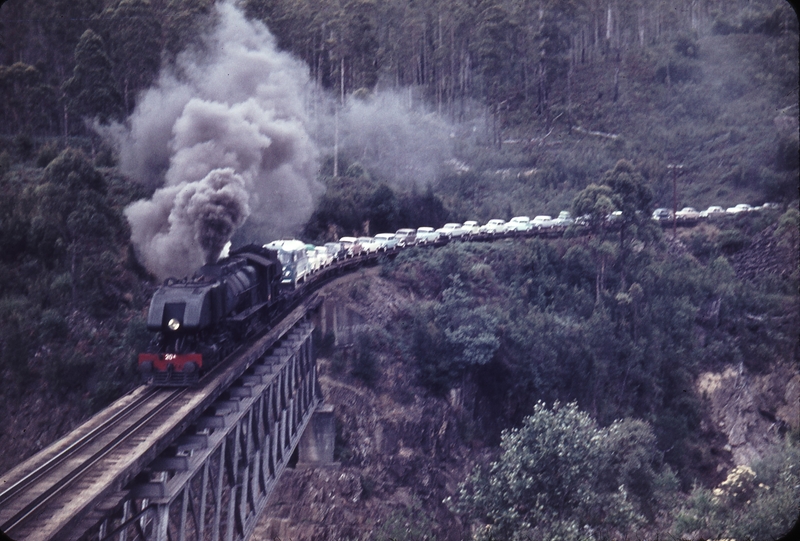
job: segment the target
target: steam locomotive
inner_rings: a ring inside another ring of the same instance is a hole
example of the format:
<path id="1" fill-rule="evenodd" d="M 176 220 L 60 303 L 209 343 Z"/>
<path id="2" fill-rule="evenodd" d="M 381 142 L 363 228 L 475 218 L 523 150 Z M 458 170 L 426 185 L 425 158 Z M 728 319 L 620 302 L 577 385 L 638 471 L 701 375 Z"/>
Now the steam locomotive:
<path id="1" fill-rule="evenodd" d="M 191 278 L 182 280 L 169 279 L 157 290 L 152 298 L 147 319 L 147 330 L 158 333 L 147 351 L 139 354 L 138 366 L 144 380 L 160 386 L 185 386 L 197 383 L 201 374 L 234 350 L 238 342 L 264 329 L 275 306 L 283 300 L 281 293 L 282 266 L 277 251 L 261 246 L 249 245 L 231 252 L 229 256 L 216 263 L 203 266 Z"/>

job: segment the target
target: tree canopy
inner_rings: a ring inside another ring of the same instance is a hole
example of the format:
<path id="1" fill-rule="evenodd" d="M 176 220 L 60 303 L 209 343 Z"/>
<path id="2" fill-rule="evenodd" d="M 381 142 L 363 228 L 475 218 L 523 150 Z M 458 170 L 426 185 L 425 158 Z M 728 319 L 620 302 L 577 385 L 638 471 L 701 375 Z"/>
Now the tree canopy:
<path id="1" fill-rule="evenodd" d="M 623 531 L 630 532 L 638 524 L 644 523 L 643 507 L 656 497 L 654 483 L 659 457 L 651 429 L 642 421 L 623 420 L 603 429 L 574 403 L 563 405 L 555 403 L 551 409 L 539 401 L 519 428 L 505 431 L 502 437 L 500 457 L 485 470 L 478 469 L 461 485 L 456 507 L 461 513 L 477 522 L 473 538 L 482 540 L 499 539 L 557 538 L 577 540 L 602 538 Z"/>

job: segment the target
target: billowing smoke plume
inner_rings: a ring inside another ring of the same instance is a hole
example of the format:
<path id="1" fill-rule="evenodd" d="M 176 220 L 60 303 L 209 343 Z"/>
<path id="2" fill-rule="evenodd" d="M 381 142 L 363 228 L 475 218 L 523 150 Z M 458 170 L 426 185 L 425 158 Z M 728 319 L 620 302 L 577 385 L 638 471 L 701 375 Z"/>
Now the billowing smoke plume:
<path id="1" fill-rule="evenodd" d="M 428 112 L 422 99 L 412 99 L 413 89 L 400 90 L 383 89 L 370 92 L 358 91 L 348 96 L 343 107 L 339 102 L 338 97 L 328 96 L 324 104 L 317 104 L 317 110 L 324 109 L 325 113 L 315 115 L 315 134 L 326 155 L 332 156 L 336 149 L 342 163 L 358 163 L 372 173 L 374 177 L 388 183 L 396 189 L 405 190 L 414 185 L 423 187 L 435 181 L 453 158 L 454 128 L 439 115 Z M 339 169 L 339 175 L 345 175 L 346 171 Z"/>
<path id="2" fill-rule="evenodd" d="M 182 183 L 157 190 L 151 200 L 142 200 L 132 204 L 125 211 L 132 228 L 132 241 L 139 251 L 139 257 L 147 268 L 160 277 L 186 275 L 186 268 L 195 269 L 210 261 L 215 261 L 233 232 L 242 225 L 250 212 L 244 179 L 230 168 L 212 170 L 199 181 Z"/>
<path id="3" fill-rule="evenodd" d="M 141 262 L 159 278 L 188 275 L 201 265 L 215 260 L 236 229 L 248 219 L 248 228 L 265 240 L 296 233 L 313 211 L 313 195 L 322 191 L 316 182 L 318 150 L 308 135 L 304 101 L 309 85 L 308 67 L 286 53 L 277 50 L 274 38 L 262 24 L 245 20 L 241 12 L 228 3 L 217 4 L 219 22 L 213 35 L 205 43 L 201 53 L 183 53 L 174 69 L 162 73 L 156 86 L 145 92 L 125 127 L 117 126 L 104 130 L 118 145 L 122 171 L 141 182 L 158 187 L 152 199 L 133 203 L 125 212 L 131 226 L 134 246 Z"/>
<path id="4" fill-rule="evenodd" d="M 408 189 L 413 185 L 424 186 L 434 181 L 440 174 L 445 164 L 452 156 L 451 127 L 438 115 L 425 112 L 421 105 L 411 106 L 409 92 L 381 91 L 365 98 L 350 97 L 339 118 L 339 145 L 342 153 L 349 158 L 359 162 L 395 187 Z"/>

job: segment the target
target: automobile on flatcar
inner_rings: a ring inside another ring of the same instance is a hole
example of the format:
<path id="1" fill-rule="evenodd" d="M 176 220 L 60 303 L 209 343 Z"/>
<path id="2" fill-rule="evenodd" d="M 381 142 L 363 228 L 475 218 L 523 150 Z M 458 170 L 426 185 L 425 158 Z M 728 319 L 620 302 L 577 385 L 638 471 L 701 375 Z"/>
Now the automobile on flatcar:
<path id="1" fill-rule="evenodd" d="M 576 222 L 572 217 L 569 211 L 561 211 L 558 216 L 558 217 L 553 220 L 554 224 L 558 227 L 567 227 L 572 225 Z"/>
<path id="2" fill-rule="evenodd" d="M 339 242 L 343 247 L 348 257 L 360 256 L 363 252 L 363 248 L 358 238 L 352 237 L 343 237 L 339 239 Z"/>
<path id="3" fill-rule="evenodd" d="M 480 227 L 477 221 L 469 220 L 470 221 L 465 221 L 461 228 L 465 237 L 470 238 L 480 233 Z"/>
<path id="4" fill-rule="evenodd" d="M 506 233 L 506 221 L 502 219 L 491 219 L 485 224 L 480 228 L 480 232 L 484 234 L 493 235 L 500 235 Z"/>
<path id="5" fill-rule="evenodd" d="M 529 217 L 527 216 L 518 216 L 513 218 L 506 224 L 506 230 L 509 232 L 527 232 L 531 230 L 533 226 Z"/>
<path id="6" fill-rule="evenodd" d="M 398 245 L 396 234 L 390 233 L 378 233 L 374 238 L 375 241 L 380 244 L 379 251 L 385 252 L 389 252 L 395 250 Z"/>
<path id="7" fill-rule="evenodd" d="M 413 246 L 416 244 L 416 230 L 409 228 L 404 228 L 397 230 L 395 234 L 398 242 L 398 246 L 402 247 Z"/>
<path id="8" fill-rule="evenodd" d="M 461 223 L 447 223 L 443 226 L 435 231 L 442 237 L 447 239 L 460 238 L 464 233 Z"/>
<path id="9" fill-rule="evenodd" d="M 264 245 L 266 248 L 277 251 L 278 258 L 283 268 L 281 284 L 296 289 L 298 285 L 304 282 L 311 269 L 310 263 L 308 259 L 307 251 L 305 243 L 295 239 L 277 240 Z"/>
<path id="10" fill-rule="evenodd" d="M 677 221 L 690 222 L 695 222 L 700 218 L 700 214 L 697 210 L 692 207 L 684 207 L 675 214 Z"/>
<path id="11" fill-rule="evenodd" d="M 361 244 L 365 253 L 370 254 L 377 253 L 381 247 L 381 243 L 377 241 L 372 237 L 359 237 L 358 239 L 360 244 Z"/>
<path id="12" fill-rule="evenodd" d="M 340 242 L 328 242 L 323 245 L 328 249 L 334 261 L 338 261 L 341 257 L 342 258 L 346 256 L 346 252 L 344 248 Z"/>
<path id="13" fill-rule="evenodd" d="M 333 263 L 334 258 L 333 255 L 327 246 L 315 246 L 316 257 L 318 258 L 320 269 L 324 269 Z"/>
<path id="14" fill-rule="evenodd" d="M 417 229 L 416 236 L 417 242 L 422 245 L 425 245 L 437 242 L 440 237 L 440 233 L 432 227 L 422 226 Z"/>

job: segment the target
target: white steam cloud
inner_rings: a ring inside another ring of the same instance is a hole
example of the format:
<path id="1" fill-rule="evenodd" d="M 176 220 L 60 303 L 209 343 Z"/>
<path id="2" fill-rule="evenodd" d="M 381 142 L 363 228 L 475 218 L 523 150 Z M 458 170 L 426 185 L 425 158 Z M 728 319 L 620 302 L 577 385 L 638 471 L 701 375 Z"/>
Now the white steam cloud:
<path id="1" fill-rule="evenodd" d="M 318 151 L 309 134 L 304 101 L 309 85 L 308 68 L 288 54 L 277 50 L 274 38 L 262 24 L 246 20 L 241 12 L 228 3 L 217 4 L 219 23 L 201 53 L 184 53 L 175 69 L 162 72 L 158 83 L 144 94 L 126 125 L 102 130 L 117 143 L 122 171 L 141 182 L 159 187 L 151 199 L 136 202 L 125 209 L 138 259 L 158 278 L 188 275 L 203 263 L 214 262 L 235 231 L 248 219 L 248 227 L 265 239 L 294 234 L 313 211 L 313 196 L 322 190 L 316 182 Z"/>
<path id="2" fill-rule="evenodd" d="M 453 130 L 439 115 L 425 112 L 422 105 L 412 106 L 408 92 L 383 91 L 363 98 L 350 97 L 342 111 L 339 119 L 340 145 L 342 153 L 352 161 L 357 161 L 395 187 L 408 190 L 413 184 L 424 186 L 435 181 L 443 169 L 445 164 L 453 155 L 451 134 Z"/>

